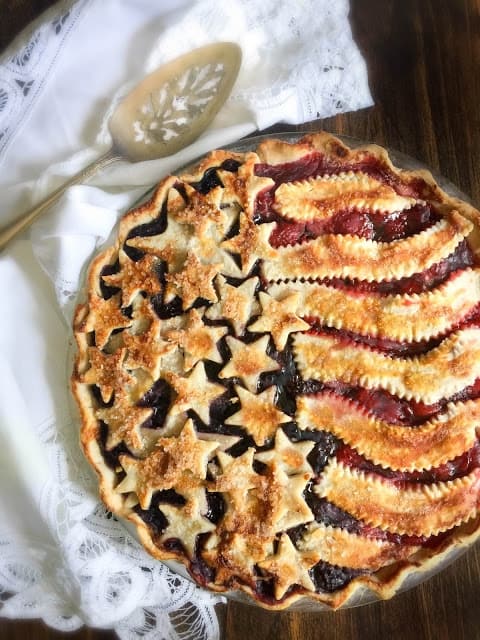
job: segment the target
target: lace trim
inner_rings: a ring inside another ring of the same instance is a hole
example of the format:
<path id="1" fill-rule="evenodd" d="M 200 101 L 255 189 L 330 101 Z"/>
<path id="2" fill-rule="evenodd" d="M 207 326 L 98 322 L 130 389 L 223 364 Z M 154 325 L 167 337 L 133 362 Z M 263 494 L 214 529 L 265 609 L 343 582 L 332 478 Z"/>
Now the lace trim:
<path id="1" fill-rule="evenodd" d="M 54 479 L 44 487 L 39 511 L 44 521 L 35 547 L 26 549 L 6 530 L 0 532 L 0 589 L 1 615 L 5 617 L 41 618 L 50 626 L 63 631 L 72 631 L 85 624 L 115 629 L 121 639 L 215 640 L 219 638 L 219 628 L 214 606 L 223 599 L 202 590 L 161 563 L 151 558 L 120 522 L 96 500 L 96 482 L 85 462 L 77 444 L 77 422 L 64 416 L 63 422 L 56 417 L 40 426 L 39 435 L 50 456 Z M 119 620 L 119 610 L 124 616 Z"/>
<path id="2" fill-rule="evenodd" d="M 39 26 L 27 30 L 16 39 L 0 58 L 0 161 L 14 135 L 27 116 L 34 102 L 38 97 L 52 72 L 60 53 L 76 23 L 92 0 L 64 0 L 54 7 L 54 11 L 50 11 L 51 17 L 47 21 L 43 15 Z"/>

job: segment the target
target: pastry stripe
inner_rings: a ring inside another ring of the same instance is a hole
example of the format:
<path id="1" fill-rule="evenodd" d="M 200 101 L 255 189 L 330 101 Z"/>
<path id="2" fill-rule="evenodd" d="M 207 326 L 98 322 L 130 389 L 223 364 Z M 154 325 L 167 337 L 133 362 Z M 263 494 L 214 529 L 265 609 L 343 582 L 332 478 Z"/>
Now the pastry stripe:
<path id="1" fill-rule="evenodd" d="M 351 469 L 333 459 L 325 469 L 320 481 L 315 490 L 318 496 L 326 498 L 358 519 L 376 527 L 398 534 L 431 536 L 450 529 L 468 520 L 477 513 L 480 493 L 480 469 L 476 469 L 466 476 L 451 481 L 427 485 L 410 485 L 400 490 L 394 483 L 383 480 L 377 476 Z"/>
<path id="2" fill-rule="evenodd" d="M 424 294 L 380 296 L 382 295 L 352 293 L 329 286 L 313 282 L 294 282 L 271 284 L 267 290 L 270 295 L 279 300 L 293 293 L 299 293 L 296 313 L 302 317 L 309 317 L 317 319 L 324 325 L 357 333 L 363 335 L 378 336 L 400 341 L 415 341 L 426 340 L 447 332 L 469 315 L 480 301 L 480 270 L 468 269 L 451 278 L 444 284 Z"/>
<path id="3" fill-rule="evenodd" d="M 351 171 L 293 182 L 287 182 L 280 185 L 275 192 L 275 210 L 283 216 L 290 219 L 302 221 L 328 218 L 340 211 L 356 209 L 363 211 L 381 212 L 390 213 L 410 208 L 417 202 L 414 198 L 398 195 L 393 188 L 372 177 L 365 173 Z"/>
<path id="4" fill-rule="evenodd" d="M 415 547 L 395 544 L 394 543 L 377 540 L 353 533 L 341 528 L 328 526 L 321 524 L 315 523 L 308 526 L 303 536 L 297 543 L 297 547 L 302 554 L 315 556 L 318 561 L 322 560 L 336 566 L 347 567 L 351 569 L 366 569 L 374 571 L 394 561 L 410 555 L 415 551 Z"/>
<path id="5" fill-rule="evenodd" d="M 382 388 L 399 397 L 432 404 L 443 398 L 448 398 L 472 384 L 480 375 L 480 328 L 467 328 L 454 333 L 437 347 L 422 355 L 414 358 L 395 358 L 355 344 L 330 335 L 295 334 L 293 339 L 295 360 L 304 380 L 313 379 L 323 382 L 335 381 L 362 386 L 371 389 Z"/>
<path id="6" fill-rule="evenodd" d="M 473 227 L 472 223 L 453 210 L 448 216 L 429 228 L 414 236 L 386 243 L 378 242 L 349 235 L 326 234 L 297 245 L 280 247 L 275 250 L 270 260 L 263 263 L 263 274 L 269 282 L 302 278 L 324 278 L 328 277 L 355 278 L 367 281 L 388 281 L 410 276 L 423 271 L 444 259 L 453 252 L 460 242 L 469 234 Z"/>
<path id="7" fill-rule="evenodd" d="M 399 426 L 387 423 L 368 414 L 353 402 L 331 393 L 317 394 L 298 398 L 296 419 L 300 429 L 314 429 L 327 431 L 335 435 L 354 448 L 361 454 L 378 465 L 395 470 L 408 471 L 427 469 L 439 466 L 469 450 L 476 443 L 476 428 L 480 423 L 480 399 L 464 403 L 450 404 L 446 412 L 418 427 Z"/>

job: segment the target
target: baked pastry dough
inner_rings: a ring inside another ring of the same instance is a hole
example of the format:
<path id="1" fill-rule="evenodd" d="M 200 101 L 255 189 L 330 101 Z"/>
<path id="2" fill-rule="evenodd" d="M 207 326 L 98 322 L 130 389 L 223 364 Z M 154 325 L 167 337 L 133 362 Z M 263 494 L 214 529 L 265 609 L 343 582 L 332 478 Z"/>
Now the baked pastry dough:
<path id="1" fill-rule="evenodd" d="M 141 543 L 157 558 L 182 562 L 199 584 L 216 591 L 242 590 L 264 607 L 281 609 L 304 597 L 334 608 L 354 602 L 367 590 L 385 598 L 393 595 L 409 574 L 429 570 L 453 548 L 470 543 L 480 532 L 480 251 L 479 212 L 443 192 L 427 172 L 395 169 L 384 150 L 374 145 L 351 149 L 329 134 L 319 133 L 292 143 L 269 139 L 252 152 L 213 151 L 188 173 L 163 179 L 150 201 L 132 210 L 120 221 L 116 242 L 92 260 L 84 300 L 77 308 L 73 326 L 78 349 L 71 385 L 81 413 L 81 441 L 87 457 L 98 473 L 101 497 L 114 513 L 135 523 Z"/>

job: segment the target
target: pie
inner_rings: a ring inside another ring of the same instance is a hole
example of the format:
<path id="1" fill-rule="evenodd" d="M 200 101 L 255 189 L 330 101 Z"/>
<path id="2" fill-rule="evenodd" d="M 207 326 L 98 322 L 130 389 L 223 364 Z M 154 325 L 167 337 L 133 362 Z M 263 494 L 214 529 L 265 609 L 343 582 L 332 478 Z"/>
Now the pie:
<path id="1" fill-rule="evenodd" d="M 386 151 L 377 146 L 351 148 L 324 131 L 291 143 L 276 139 L 263 140 L 254 152 L 214 151 L 189 172 L 163 179 L 148 202 L 127 213 L 119 224 L 116 242 L 93 259 L 88 274 L 85 299 L 75 311 L 74 332 L 78 348 L 71 385 L 81 413 L 81 440 L 86 456 L 98 474 L 101 497 L 112 512 L 135 523 L 140 540 L 155 558 L 183 563 L 199 585 L 220 592 L 241 590 L 265 608 L 282 609 L 305 597 L 335 608 L 351 603 L 364 592 L 388 599 L 410 575 L 432 570 L 455 548 L 470 544 L 480 532 L 480 214 L 471 205 L 447 195 L 427 172 L 395 169 Z"/>

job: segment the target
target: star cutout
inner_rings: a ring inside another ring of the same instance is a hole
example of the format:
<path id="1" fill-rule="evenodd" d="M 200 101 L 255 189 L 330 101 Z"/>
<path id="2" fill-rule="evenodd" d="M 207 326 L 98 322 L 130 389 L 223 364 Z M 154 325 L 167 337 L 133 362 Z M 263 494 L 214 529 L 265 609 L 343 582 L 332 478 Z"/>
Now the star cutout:
<path id="1" fill-rule="evenodd" d="M 257 395 L 253 394 L 239 386 L 234 387 L 240 399 L 241 409 L 236 413 L 225 420 L 225 424 L 242 426 L 253 437 L 257 445 L 263 446 L 268 439 L 275 433 L 279 424 L 292 421 L 292 418 L 281 411 L 275 405 L 275 398 L 276 388 L 272 386 L 261 393 Z"/>
<path id="2" fill-rule="evenodd" d="M 89 302 L 89 313 L 79 330 L 89 332 L 95 330 L 95 343 L 98 348 L 102 349 L 108 341 L 112 332 L 116 329 L 125 328 L 131 326 L 132 320 L 123 314 L 120 307 L 120 298 L 119 293 L 106 300 L 98 296 L 92 296 Z"/>
<path id="3" fill-rule="evenodd" d="M 259 278 L 255 277 L 246 280 L 238 287 L 230 285 L 222 275 L 218 275 L 216 279 L 216 283 L 219 295 L 219 301 L 206 310 L 206 317 L 212 320 L 224 319 L 230 322 L 237 336 L 241 335 L 244 331 L 247 323 L 251 316 L 256 314 L 258 310 L 258 304 L 255 297 L 255 292 L 259 282 Z"/>
<path id="4" fill-rule="evenodd" d="M 303 556 L 295 547 L 287 534 L 283 533 L 280 539 L 276 554 L 258 563 L 259 567 L 275 578 L 275 598 L 278 600 L 282 598 L 290 587 L 294 585 L 299 585 L 310 591 L 315 591 L 315 586 L 308 572 L 308 571 L 314 564 Z"/>
<path id="5" fill-rule="evenodd" d="M 185 226 L 180 224 L 170 215 L 167 216 L 167 226 L 164 232 L 156 235 L 145 237 L 139 236 L 126 240 L 126 245 L 140 250 L 164 260 L 172 270 L 177 270 L 184 261 L 188 253 L 190 240 L 192 235 Z"/>
<path id="6" fill-rule="evenodd" d="M 205 369 L 203 362 L 198 362 L 188 377 L 183 377 L 171 372 L 165 373 L 165 377 L 176 393 L 176 397 L 169 413 L 173 415 L 192 409 L 200 418 L 207 425 L 210 419 L 210 406 L 212 402 L 226 392 L 225 387 L 219 384 L 211 383 L 206 376 Z"/>
<path id="7" fill-rule="evenodd" d="M 181 271 L 174 273 L 170 273 L 165 276 L 167 283 L 165 295 L 165 301 L 168 302 L 178 295 L 182 298 L 182 307 L 184 311 L 189 308 L 197 298 L 201 297 L 211 302 L 216 302 L 218 298 L 212 282 L 214 278 L 221 268 L 222 264 L 202 264 L 198 258 L 191 252 L 187 257 Z"/>
<path id="8" fill-rule="evenodd" d="M 197 256 L 202 263 L 207 264 L 221 264 L 221 273 L 225 275 L 238 278 L 242 276 L 242 272 L 231 254 L 219 246 L 224 235 L 219 235 L 219 229 L 214 224 L 210 222 L 207 227 L 202 236 L 195 236 L 192 240 L 190 246 L 190 252 Z"/>
<path id="9" fill-rule="evenodd" d="M 258 158 L 253 155 L 234 173 L 220 170 L 218 173 L 224 187 L 224 200 L 233 203 L 238 203 L 241 209 L 250 215 L 254 212 L 257 195 L 261 192 L 274 186 L 274 181 L 270 178 L 262 177 L 254 175 L 254 165 L 258 162 Z"/>
<path id="10" fill-rule="evenodd" d="M 211 536 L 206 543 L 203 555 L 207 562 L 215 563 L 218 567 L 216 575 L 216 581 L 221 584 L 233 575 L 237 576 L 248 584 L 252 582 L 252 578 L 255 574 L 254 565 L 268 557 L 273 551 L 273 536 L 263 538 L 256 535 L 245 535 L 234 532 L 230 534 L 225 534 L 220 541 L 218 536 Z"/>
<path id="11" fill-rule="evenodd" d="M 205 491 L 202 487 L 201 489 L 186 491 L 183 495 L 186 499 L 186 503 L 183 507 L 178 507 L 166 504 L 159 507 L 168 520 L 168 524 L 162 535 L 162 541 L 174 538 L 180 540 L 183 546 L 187 550 L 189 557 L 193 557 L 197 538 L 198 535 L 210 532 L 216 529 L 216 525 L 203 516 L 208 510 L 205 497 Z"/>
<path id="12" fill-rule="evenodd" d="M 273 449 L 256 454 L 255 459 L 267 465 L 272 464 L 276 465 L 288 475 L 293 475 L 306 472 L 310 473 L 312 469 L 306 458 L 316 444 L 311 441 L 301 441 L 295 443 L 289 440 L 282 429 L 278 429 L 275 436 L 275 445 Z"/>
<path id="13" fill-rule="evenodd" d="M 248 327 L 248 330 L 254 332 L 270 332 L 274 341 L 276 348 L 280 351 L 285 348 L 290 333 L 300 331 L 305 331 L 310 329 L 310 325 L 299 317 L 296 314 L 300 297 L 300 292 L 294 292 L 279 301 L 263 292 L 259 292 L 259 297 L 262 308 L 262 314 L 253 324 Z"/>
<path id="14" fill-rule="evenodd" d="M 188 315 L 187 323 L 184 329 L 180 330 L 171 330 L 166 332 L 166 336 L 169 340 L 183 348 L 184 354 L 185 370 L 188 371 L 200 360 L 210 360 L 214 362 L 221 363 L 222 359 L 218 351 L 217 344 L 219 341 L 229 330 L 225 327 L 213 327 L 205 325 L 202 320 L 202 317 L 198 310 L 192 309 Z"/>
<path id="15" fill-rule="evenodd" d="M 95 347 L 89 347 L 88 352 L 88 360 L 90 364 L 90 368 L 80 377 L 80 381 L 87 384 L 96 384 L 100 389 L 102 400 L 106 403 L 110 401 L 113 391 L 117 388 L 121 388 L 127 385 L 132 385 L 134 380 L 123 368 L 123 362 L 126 355 L 126 349 L 120 349 L 112 354 L 107 354 Z"/>
<path id="16" fill-rule="evenodd" d="M 304 473 L 292 476 L 288 476 L 283 470 L 275 466 L 269 467 L 267 473 L 261 476 L 263 484 L 259 489 L 260 494 L 264 496 L 264 524 L 274 532 L 284 531 L 297 526 L 314 520 L 314 516 L 304 498 L 304 490 L 311 477 L 311 473 Z"/>
<path id="17" fill-rule="evenodd" d="M 188 198 L 188 203 L 186 207 L 175 212 L 175 219 L 182 224 L 190 224 L 195 230 L 195 235 L 200 238 L 205 232 L 208 226 L 212 223 L 216 226 L 222 225 L 225 221 L 225 217 L 220 207 L 223 189 L 219 188 L 215 188 L 211 190 L 206 194 L 202 194 L 192 187 L 185 184 L 186 194 Z"/>
<path id="18" fill-rule="evenodd" d="M 153 451 L 144 459 L 137 459 L 126 456 L 120 456 L 119 461 L 126 473 L 126 477 L 122 480 L 116 488 L 116 492 L 121 493 L 136 492 L 141 508 L 148 509 L 154 492 L 173 488 L 179 492 L 188 491 L 202 485 L 206 475 L 208 459 L 218 447 L 218 443 L 198 439 L 192 420 L 188 419 L 185 424 L 179 436 L 159 438 Z"/>
<path id="19" fill-rule="evenodd" d="M 140 430 L 141 426 L 152 414 L 152 409 L 148 408 L 139 407 L 132 403 L 127 392 L 116 393 L 112 407 L 98 409 L 96 412 L 96 417 L 105 422 L 108 426 L 108 435 L 106 443 L 107 450 L 110 450 L 123 441 L 132 452 L 140 452 L 145 444 Z"/>
<path id="20" fill-rule="evenodd" d="M 252 516 L 250 491 L 258 486 L 261 477 L 252 469 L 254 448 L 249 448 L 245 453 L 237 457 L 233 457 L 223 452 L 218 451 L 217 456 L 222 472 L 216 479 L 214 483 L 214 491 L 226 493 L 229 506 L 224 517 L 223 525 L 227 531 L 240 531 L 244 532 L 257 525 Z"/>
<path id="21" fill-rule="evenodd" d="M 173 351 L 177 347 L 173 343 L 160 339 L 160 322 L 152 322 L 150 326 L 144 332 L 137 334 L 133 334 L 125 330 L 123 336 L 123 341 L 125 346 L 128 350 L 128 355 L 125 361 L 125 366 L 130 369 L 140 368 L 148 372 L 154 380 L 159 377 L 162 358 Z"/>
<path id="22" fill-rule="evenodd" d="M 235 254 L 239 254 L 241 258 L 242 270 L 243 274 L 249 273 L 257 259 L 264 258 L 273 258 L 276 254 L 276 250 L 269 244 L 269 238 L 276 223 L 266 223 L 258 225 L 253 222 L 245 213 L 241 213 L 239 233 L 232 238 L 221 243 L 221 247 Z"/>
<path id="23" fill-rule="evenodd" d="M 140 296 L 133 303 L 133 323 L 129 330 L 122 332 L 123 345 L 129 350 L 124 365 L 129 369 L 144 369 L 154 380 L 159 377 L 162 359 L 176 349 L 176 345 L 159 337 L 162 324 L 153 310 L 149 300 Z"/>
<path id="24" fill-rule="evenodd" d="M 260 374 L 266 372 L 277 370 L 281 367 L 276 361 L 268 356 L 266 352 L 269 340 L 269 336 L 265 336 L 249 344 L 244 343 L 230 336 L 226 336 L 226 340 L 231 352 L 231 358 L 223 369 L 218 374 L 220 378 L 238 377 L 252 393 L 256 392 L 257 384 Z"/>
<path id="25" fill-rule="evenodd" d="M 238 436 L 231 435 L 214 432 L 199 432 L 198 437 L 203 440 L 213 440 L 217 442 L 219 451 L 226 451 L 232 447 L 239 442 L 241 438 Z"/>
<path id="26" fill-rule="evenodd" d="M 197 256 L 201 262 L 210 264 L 217 263 L 222 265 L 221 269 L 222 273 L 236 277 L 241 276 L 241 272 L 232 256 L 219 246 L 222 240 L 238 216 L 238 211 L 223 207 L 221 201 L 223 194 L 223 189 L 219 187 L 212 189 L 205 195 L 198 192 L 189 185 L 185 185 L 186 193 L 191 203 L 176 213 L 177 220 L 183 223 L 189 224 L 194 227 L 195 233 L 189 245 L 189 251 Z"/>
<path id="27" fill-rule="evenodd" d="M 159 259 L 151 255 L 147 255 L 136 262 L 127 258 L 123 263 L 120 271 L 114 274 L 102 277 L 104 281 L 108 286 L 121 287 L 122 291 L 122 306 L 127 307 L 130 305 L 137 294 L 142 291 L 151 296 L 155 295 L 161 292 L 162 286 L 155 271 L 155 267 L 159 264 Z"/>

